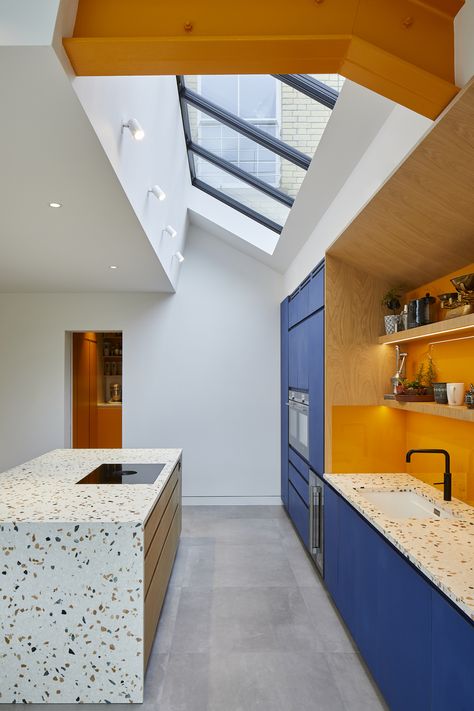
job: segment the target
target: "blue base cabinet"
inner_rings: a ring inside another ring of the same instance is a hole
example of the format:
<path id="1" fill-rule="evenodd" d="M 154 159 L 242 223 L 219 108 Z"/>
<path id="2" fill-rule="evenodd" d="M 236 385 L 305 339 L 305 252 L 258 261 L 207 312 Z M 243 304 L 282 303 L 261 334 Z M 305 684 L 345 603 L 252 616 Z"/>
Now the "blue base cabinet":
<path id="1" fill-rule="evenodd" d="M 474 657 L 474 625 L 466 618 L 366 521 L 328 485 L 325 491 L 325 584 L 349 629 L 367 665 L 392 711 L 466 711 L 474 709 L 474 677 L 471 668 Z"/>
<path id="2" fill-rule="evenodd" d="M 472 711 L 474 707 L 474 673 L 472 668 L 474 661 L 474 627 L 465 620 L 442 595 L 433 590 L 432 603 L 432 632 L 433 636 L 432 659 L 433 676 L 432 711 Z"/>

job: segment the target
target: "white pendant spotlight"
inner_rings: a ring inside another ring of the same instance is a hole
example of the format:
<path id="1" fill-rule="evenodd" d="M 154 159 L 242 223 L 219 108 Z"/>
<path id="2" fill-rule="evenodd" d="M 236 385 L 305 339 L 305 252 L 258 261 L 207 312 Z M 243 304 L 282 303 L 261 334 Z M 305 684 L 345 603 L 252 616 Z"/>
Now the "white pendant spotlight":
<path id="1" fill-rule="evenodd" d="M 140 141 L 145 137 L 145 133 L 139 122 L 135 118 L 131 118 L 128 122 L 122 124 L 122 133 L 124 128 L 128 128 L 131 133 L 133 137 L 136 141 Z"/>
<path id="2" fill-rule="evenodd" d="M 152 188 L 148 190 L 148 193 L 152 193 L 159 201 L 164 201 L 166 197 L 166 193 L 163 191 L 159 185 L 155 184 Z"/>
<path id="3" fill-rule="evenodd" d="M 177 236 L 177 232 L 171 225 L 167 225 L 163 230 L 163 232 L 165 232 L 170 235 L 171 238 L 175 238 Z"/>
<path id="4" fill-rule="evenodd" d="M 62 207 L 62 204 L 58 202 L 50 202 L 49 205 L 49 207 L 57 209 L 58 208 Z"/>
<path id="5" fill-rule="evenodd" d="M 177 251 L 174 256 L 175 256 L 178 262 L 181 263 L 183 262 L 185 258 L 184 258 L 183 254 L 179 251 Z"/>

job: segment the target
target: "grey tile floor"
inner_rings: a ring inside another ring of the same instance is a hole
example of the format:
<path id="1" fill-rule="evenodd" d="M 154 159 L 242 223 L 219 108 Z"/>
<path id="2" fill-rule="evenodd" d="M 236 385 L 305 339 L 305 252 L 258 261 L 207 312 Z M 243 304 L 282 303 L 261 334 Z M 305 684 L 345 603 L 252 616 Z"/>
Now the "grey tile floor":
<path id="1" fill-rule="evenodd" d="M 147 672 L 143 711 L 313 711 L 382 711 L 387 709 L 377 692 L 283 509 L 279 507 L 241 506 L 185 506 L 183 512 L 183 528 L 181 540 Z M 54 711 L 72 711 L 72 706 L 54 704 Z M 104 709 L 102 705 L 82 705 L 83 711 Z M 13 711 L 18 705 L 2 704 L 0 711 Z M 28 709 L 42 711 L 45 706 L 29 705 Z M 115 705 L 114 709 L 130 709 L 130 705 Z"/>
<path id="2" fill-rule="evenodd" d="M 279 507 L 219 507 L 184 507 L 182 538 L 151 657 L 146 683 L 144 708 L 160 711 L 381 711 L 388 708 L 383 703 L 284 511 Z"/>

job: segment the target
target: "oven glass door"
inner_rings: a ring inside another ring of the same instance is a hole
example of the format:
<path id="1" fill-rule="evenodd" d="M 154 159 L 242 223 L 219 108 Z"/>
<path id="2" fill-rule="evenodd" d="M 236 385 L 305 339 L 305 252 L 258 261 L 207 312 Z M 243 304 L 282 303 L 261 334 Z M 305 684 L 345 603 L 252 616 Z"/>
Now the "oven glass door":
<path id="1" fill-rule="evenodd" d="M 309 456 L 309 409 L 307 405 L 302 405 L 298 403 L 289 403 L 289 442 L 292 447 L 307 460 Z"/>

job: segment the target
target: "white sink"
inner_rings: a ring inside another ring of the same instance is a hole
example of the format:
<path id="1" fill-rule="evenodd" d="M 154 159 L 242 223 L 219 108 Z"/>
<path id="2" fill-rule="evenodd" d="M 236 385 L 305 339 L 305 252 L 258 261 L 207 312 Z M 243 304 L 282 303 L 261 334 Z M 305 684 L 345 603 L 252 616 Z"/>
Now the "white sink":
<path id="1" fill-rule="evenodd" d="M 405 491 L 396 491 L 366 490 L 360 489 L 359 493 L 385 514 L 392 518 L 408 518 L 427 519 L 452 518 L 453 514 L 431 502 L 423 496 L 415 492 L 409 490 Z"/>

